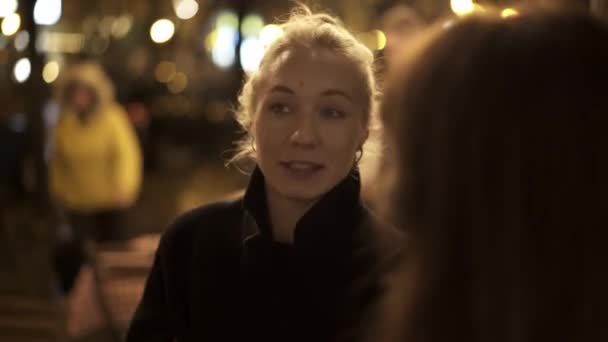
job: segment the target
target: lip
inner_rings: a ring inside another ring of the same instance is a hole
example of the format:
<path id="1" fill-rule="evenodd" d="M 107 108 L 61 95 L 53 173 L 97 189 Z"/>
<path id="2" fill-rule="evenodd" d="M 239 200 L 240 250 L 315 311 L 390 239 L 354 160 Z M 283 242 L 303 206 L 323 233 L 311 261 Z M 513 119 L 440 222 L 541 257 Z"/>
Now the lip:
<path id="1" fill-rule="evenodd" d="M 281 165 L 289 167 L 302 168 L 315 168 L 317 169 L 322 168 L 325 166 L 321 163 L 305 160 L 285 160 L 279 162 Z"/>
<path id="2" fill-rule="evenodd" d="M 309 161 L 295 160 L 290 160 L 288 161 L 283 161 L 279 162 L 280 166 L 292 177 L 299 179 L 304 179 L 309 178 L 314 176 L 324 169 L 326 167 L 322 164 L 318 163 Z"/>

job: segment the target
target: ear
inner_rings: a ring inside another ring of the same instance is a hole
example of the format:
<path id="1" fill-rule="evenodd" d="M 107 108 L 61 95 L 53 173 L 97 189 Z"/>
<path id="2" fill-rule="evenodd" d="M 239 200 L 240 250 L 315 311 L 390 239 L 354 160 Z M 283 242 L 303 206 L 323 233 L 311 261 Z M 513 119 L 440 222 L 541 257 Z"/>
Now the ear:
<path id="1" fill-rule="evenodd" d="M 247 134 L 251 136 L 255 136 L 256 130 L 256 125 L 255 118 L 252 118 L 248 125 L 247 124 L 246 130 Z"/>
<path id="2" fill-rule="evenodd" d="M 363 145 L 369 137 L 369 128 L 365 128 L 361 134 L 359 144 L 359 146 L 363 146 Z"/>

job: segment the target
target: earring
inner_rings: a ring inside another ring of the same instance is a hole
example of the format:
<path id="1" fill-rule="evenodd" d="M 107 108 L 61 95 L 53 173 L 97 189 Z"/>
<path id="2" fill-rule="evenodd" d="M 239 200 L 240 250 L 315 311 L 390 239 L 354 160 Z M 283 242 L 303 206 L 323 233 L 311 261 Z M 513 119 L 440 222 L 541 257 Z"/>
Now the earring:
<path id="1" fill-rule="evenodd" d="M 363 155 L 363 150 L 360 146 L 356 152 L 355 157 L 355 165 L 358 165 L 360 161 L 361 160 Z"/>
<path id="2" fill-rule="evenodd" d="M 255 140 L 252 136 L 250 140 L 252 150 L 253 152 L 257 152 L 255 145 Z"/>

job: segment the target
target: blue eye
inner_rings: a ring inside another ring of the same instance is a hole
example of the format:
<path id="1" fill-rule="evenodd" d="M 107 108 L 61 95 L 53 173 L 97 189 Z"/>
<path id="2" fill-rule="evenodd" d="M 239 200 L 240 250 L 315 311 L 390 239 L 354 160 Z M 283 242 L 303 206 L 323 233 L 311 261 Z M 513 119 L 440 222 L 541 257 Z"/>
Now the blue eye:
<path id="1" fill-rule="evenodd" d="M 291 111 L 291 109 L 286 104 L 282 103 L 273 103 L 269 106 L 269 110 L 273 113 L 278 114 L 283 114 L 290 113 Z"/>
<path id="2" fill-rule="evenodd" d="M 330 107 L 322 109 L 321 114 L 324 117 L 328 118 L 332 118 L 337 119 L 342 118 L 346 115 L 345 114 L 343 111 Z"/>

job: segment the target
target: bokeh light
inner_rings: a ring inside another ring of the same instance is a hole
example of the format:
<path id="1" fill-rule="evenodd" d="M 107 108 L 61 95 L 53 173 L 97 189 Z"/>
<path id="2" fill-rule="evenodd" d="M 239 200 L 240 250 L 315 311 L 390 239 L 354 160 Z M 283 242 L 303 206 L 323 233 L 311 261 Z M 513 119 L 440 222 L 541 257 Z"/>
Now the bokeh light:
<path id="1" fill-rule="evenodd" d="M 160 44 L 169 41 L 173 36 L 175 32 L 175 26 L 171 20 L 165 19 L 159 19 L 151 26 L 150 31 L 150 36 L 153 42 Z"/>
<path id="2" fill-rule="evenodd" d="M 199 4 L 194 0 L 174 0 L 174 9 L 176 14 L 179 19 L 185 20 L 189 19 L 195 16 L 199 9 Z"/>
<path id="3" fill-rule="evenodd" d="M 175 63 L 167 61 L 162 61 L 156 66 L 155 71 L 155 76 L 156 80 L 162 83 L 166 83 L 172 80 L 176 73 L 176 67 Z"/>
<path id="4" fill-rule="evenodd" d="M 16 35 L 14 41 L 14 45 L 16 50 L 19 51 L 23 51 L 28 45 L 30 40 L 30 36 L 28 32 L 26 31 L 19 31 Z"/>
<path id="5" fill-rule="evenodd" d="M 212 52 L 212 59 L 214 63 L 221 68 L 227 68 L 232 66 L 235 61 L 235 49 L 238 38 L 238 33 L 237 28 L 229 26 L 222 26 L 217 29 L 217 36 Z"/>
<path id="6" fill-rule="evenodd" d="M 472 0 L 451 0 L 450 3 L 451 8 L 454 13 L 460 16 L 465 15 L 472 13 L 475 9 L 475 8 L 474 4 Z"/>
<path id="7" fill-rule="evenodd" d="M 372 31 L 376 38 L 376 50 L 381 50 L 385 48 L 387 43 L 387 38 L 384 32 L 376 29 Z"/>
<path id="8" fill-rule="evenodd" d="M 125 37 L 129 32 L 132 26 L 133 22 L 133 17 L 130 15 L 122 15 L 116 19 L 113 23 L 111 28 L 111 32 L 112 36 L 118 39 Z"/>
<path id="9" fill-rule="evenodd" d="M 454 26 L 455 22 L 455 20 L 453 19 L 448 19 L 443 22 L 441 26 L 442 26 L 443 29 L 449 29 Z"/>
<path id="10" fill-rule="evenodd" d="M 21 24 L 21 19 L 18 13 L 12 13 L 5 17 L 2 22 L 1 27 L 2 33 L 7 36 L 11 36 L 16 33 L 19 29 Z"/>
<path id="11" fill-rule="evenodd" d="M 264 22 L 263 18 L 259 15 L 255 14 L 247 14 L 244 18 L 241 24 L 241 34 L 245 37 L 249 37 L 258 36 L 258 35 L 264 26 Z"/>
<path id="12" fill-rule="evenodd" d="M 249 73 L 257 71 L 259 67 L 260 62 L 264 55 L 265 50 L 263 45 L 259 39 L 255 37 L 249 37 L 244 40 L 241 45 L 240 50 L 240 58 L 241 66 L 244 71 Z"/>
<path id="13" fill-rule="evenodd" d="M 387 38 L 384 32 L 377 29 L 366 32 L 358 33 L 357 38 L 366 46 L 371 50 L 381 50 L 385 48 L 387 43 Z"/>
<path id="14" fill-rule="evenodd" d="M 53 82 L 57 79 L 59 75 L 60 69 L 59 63 L 56 61 L 50 61 L 43 67 L 42 76 L 44 81 L 49 84 Z"/>
<path id="15" fill-rule="evenodd" d="M 26 81 L 29 77 L 31 72 L 31 63 L 29 59 L 27 58 L 20 58 L 16 63 L 13 70 L 13 75 L 15 79 L 18 83 L 22 83 Z"/>
<path id="16" fill-rule="evenodd" d="M 180 93 L 185 90 L 188 84 L 188 78 L 185 74 L 181 72 L 177 72 L 171 80 L 167 85 L 168 90 L 172 93 L 176 94 Z"/>
<path id="17" fill-rule="evenodd" d="M 283 29 L 279 26 L 274 24 L 271 24 L 264 26 L 260 32 L 259 37 L 260 40 L 265 48 L 272 44 L 276 39 L 283 35 Z"/>
<path id="18" fill-rule="evenodd" d="M 205 48 L 211 56 L 213 63 L 217 66 L 224 69 L 233 66 L 236 58 L 236 48 L 239 38 L 239 21 L 237 16 L 234 12 L 227 10 L 223 10 L 217 14 L 215 27 L 208 35 L 205 40 Z"/>
<path id="19" fill-rule="evenodd" d="M 104 37 L 108 37 L 111 35 L 112 29 L 116 20 L 113 16 L 104 16 L 98 25 L 98 32 Z"/>
<path id="20" fill-rule="evenodd" d="M 501 17 L 506 18 L 516 16 L 520 13 L 519 12 L 512 8 L 506 8 L 501 11 Z"/>
<path id="21" fill-rule="evenodd" d="M 232 11 L 228 10 L 224 10 L 219 13 L 217 18 L 216 21 L 216 25 L 219 27 L 225 26 L 238 28 L 239 26 L 239 22 L 238 15 Z"/>
<path id="22" fill-rule="evenodd" d="M 62 12 L 62 4 L 61 0 L 37 0 L 34 9 L 34 20 L 36 24 L 41 25 L 54 25 L 60 20 Z"/>
<path id="23" fill-rule="evenodd" d="M 217 29 L 215 29 L 210 32 L 209 33 L 205 39 L 205 48 L 208 53 L 211 54 L 217 40 Z"/>
<path id="24" fill-rule="evenodd" d="M 16 0 L 0 0 L 0 17 L 5 17 L 17 11 L 18 7 L 18 1 Z"/>
<path id="25" fill-rule="evenodd" d="M 71 33 L 55 32 L 43 31 L 38 35 L 36 42 L 36 48 L 38 52 L 55 53 L 78 53 L 83 49 L 85 38 L 83 34 L 77 33 Z"/>

